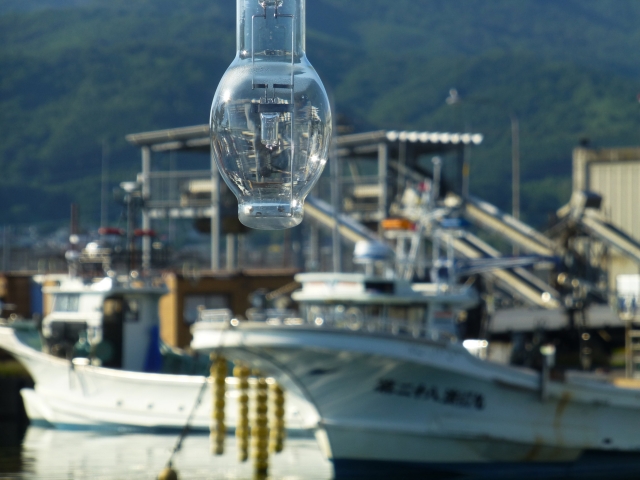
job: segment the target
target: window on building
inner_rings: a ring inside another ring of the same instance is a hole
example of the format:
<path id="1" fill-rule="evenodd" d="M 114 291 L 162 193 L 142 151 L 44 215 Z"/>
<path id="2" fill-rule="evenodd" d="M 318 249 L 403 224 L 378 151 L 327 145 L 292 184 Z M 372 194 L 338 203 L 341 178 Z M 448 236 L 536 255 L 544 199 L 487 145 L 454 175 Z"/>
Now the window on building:
<path id="1" fill-rule="evenodd" d="M 184 300 L 183 317 L 185 323 L 192 324 L 197 321 L 200 310 L 206 309 L 229 308 L 229 300 L 226 295 L 214 294 L 209 294 L 207 295 L 187 295 Z"/>

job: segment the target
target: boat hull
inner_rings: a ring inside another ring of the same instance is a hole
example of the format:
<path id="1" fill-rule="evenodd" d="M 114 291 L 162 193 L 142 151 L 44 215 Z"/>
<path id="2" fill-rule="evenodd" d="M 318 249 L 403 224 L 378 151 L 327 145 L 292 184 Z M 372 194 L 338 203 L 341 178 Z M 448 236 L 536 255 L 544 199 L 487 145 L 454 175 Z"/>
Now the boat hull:
<path id="1" fill-rule="evenodd" d="M 230 357 L 249 362 L 273 375 L 281 375 L 283 383 L 295 383 L 317 409 L 321 417 L 322 432 L 317 436 L 326 455 L 334 461 L 336 471 L 363 463 L 420 466 L 420 470 L 448 471 L 454 473 L 477 471 L 476 465 L 491 467 L 501 465 L 510 473 L 515 468 L 545 470 L 575 466 L 588 450 L 617 455 L 622 452 L 640 460 L 640 438 L 633 427 L 640 421 L 640 391 L 617 388 L 603 381 L 594 381 L 578 376 L 543 384 L 539 372 L 489 363 L 474 357 L 461 347 L 453 344 L 366 335 L 336 330 L 288 327 L 275 328 L 262 325 L 248 325 L 220 334 L 213 325 L 194 329 L 194 348 L 205 351 L 210 347 L 223 348 Z"/>
<path id="2" fill-rule="evenodd" d="M 191 428 L 205 430 L 210 429 L 211 407 L 211 388 L 205 377 L 192 375 L 174 375 L 124 371 L 88 365 L 78 364 L 37 351 L 20 342 L 11 328 L 0 326 L 0 347 L 12 354 L 29 372 L 35 383 L 35 389 L 23 389 L 21 393 L 27 414 L 33 423 L 53 425 L 59 428 L 82 429 L 136 430 L 147 429 L 158 431 L 182 429 L 193 409 Z M 313 408 L 299 397 L 289 394 L 285 419 L 288 430 L 311 430 L 316 426 L 318 418 Z M 227 380 L 227 386 L 225 414 L 227 427 L 234 428 L 236 423 L 238 391 L 232 378 Z"/>

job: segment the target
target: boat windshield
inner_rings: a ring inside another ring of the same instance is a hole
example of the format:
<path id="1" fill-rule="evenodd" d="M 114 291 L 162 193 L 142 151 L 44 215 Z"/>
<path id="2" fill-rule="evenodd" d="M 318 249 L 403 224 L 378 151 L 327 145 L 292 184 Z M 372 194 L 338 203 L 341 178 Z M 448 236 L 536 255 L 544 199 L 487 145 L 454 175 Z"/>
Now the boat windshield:
<path id="1" fill-rule="evenodd" d="M 58 312 L 77 312 L 79 309 L 79 304 L 80 294 L 61 293 L 56 295 L 54 300 L 53 311 Z"/>
<path id="2" fill-rule="evenodd" d="M 348 304 L 307 304 L 302 306 L 302 318 L 307 323 L 319 327 L 339 328 L 357 331 L 361 330 L 373 333 L 400 334 L 410 335 L 414 337 L 424 337 L 426 332 L 427 307 L 423 305 L 358 304 Z"/>
<path id="3" fill-rule="evenodd" d="M 94 312 L 100 310 L 102 305 L 103 297 L 102 295 L 93 293 L 89 294 L 69 293 L 57 293 L 54 297 L 52 312 Z"/>

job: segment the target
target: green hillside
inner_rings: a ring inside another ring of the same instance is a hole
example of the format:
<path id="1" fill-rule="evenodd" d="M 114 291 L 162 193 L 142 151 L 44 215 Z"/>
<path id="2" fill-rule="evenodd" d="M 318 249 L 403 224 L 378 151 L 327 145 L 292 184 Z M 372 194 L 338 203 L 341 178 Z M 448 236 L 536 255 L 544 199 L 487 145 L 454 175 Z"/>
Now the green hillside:
<path id="1" fill-rule="evenodd" d="M 536 225 L 544 225 L 548 213 L 567 201 L 570 187 L 571 149 L 585 137 L 596 147 L 640 144 L 640 107 L 636 97 L 640 89 L 640 2 L 633 0 L 448 0 L 349 2 L 345 0 L 307 0 L 307 54 L 335 98 L 337 110 L 352 120 L 358 129 L 473 130 L 485 134 L 485 142 L 472 153 L 471 192 L 508 210 L 510 194 L 510 143 L 509 112 L 517 113 L 521 124 L 523 216 Z M 98 221 L 102 143 L 109 142 L 112 183 L 132 178 L 139 169 L 139 152 L 124 141 L 126 133 L 206 123 L 210 105 L 218 80 L 234 56 L 235 4 L 232 0 L 139 0 L 133 3 L 122 0 L 0 0 L 0 202 L 0 224 L 67 220 L 70 201 L 80 202 L 84 222 Z M 457 106 L 447 106 L 444 100 L 453 86 L 468 100 Z M 178 158 L 179 165 L 192 161 L 186 156 Z"/>

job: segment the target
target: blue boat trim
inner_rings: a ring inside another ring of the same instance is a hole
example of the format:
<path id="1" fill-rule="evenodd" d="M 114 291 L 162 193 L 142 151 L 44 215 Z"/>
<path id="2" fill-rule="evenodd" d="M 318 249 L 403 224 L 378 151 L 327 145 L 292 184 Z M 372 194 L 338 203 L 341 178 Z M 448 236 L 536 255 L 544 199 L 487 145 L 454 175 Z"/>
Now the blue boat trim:
<path id="1" fill-rule="evenodd" d="M 98 434 L 133 434 L 137 433 L 162 435 L 167 434 L 176 434 L 182 432 L 185 426 L 158 426 L 150 427 L 111 423 L 95 424 L 80 424 L 60 422 L 52 424 L 44 420 L 29 420 L 29 425 L 34 427 L 68 431 L 95 432 Z M 290 429 L 286 428 L 286 438 L 314 439 L 314 429 Z M 189 435 L 209 435 L 210 431 L 209 427 L 191 426 L 189 429 Z M 227 435 L 231 436 L 235 435 L 235 427 L 231 426 L 227 426 Z"/>

